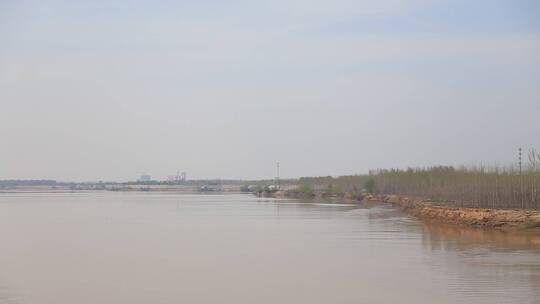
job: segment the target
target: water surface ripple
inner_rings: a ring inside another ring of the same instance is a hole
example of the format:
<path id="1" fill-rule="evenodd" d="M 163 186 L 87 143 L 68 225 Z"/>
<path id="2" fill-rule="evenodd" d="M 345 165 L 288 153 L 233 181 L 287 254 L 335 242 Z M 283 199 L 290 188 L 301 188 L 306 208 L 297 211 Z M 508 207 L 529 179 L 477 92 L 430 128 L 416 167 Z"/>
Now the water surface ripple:
<path id="1" fill-rule="evenodd" d="M 510 234 L 424 223 L 386 205 L 374 204 L 347 205 L 264 199 L 260 199 L 247 195 L 189 195 L 185 194 L 92 192 L 88 193 L 20 193 L 0 194 L 0 303 L 42 304 L 149 303 L 452 303 L 540 303 L 540 236 L 533 234 Z"/>

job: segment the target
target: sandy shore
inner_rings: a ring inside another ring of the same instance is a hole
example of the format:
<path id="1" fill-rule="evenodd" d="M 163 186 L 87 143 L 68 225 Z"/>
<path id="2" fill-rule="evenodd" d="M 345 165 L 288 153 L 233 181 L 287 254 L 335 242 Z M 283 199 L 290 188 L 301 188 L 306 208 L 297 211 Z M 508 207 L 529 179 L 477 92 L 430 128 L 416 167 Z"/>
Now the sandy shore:
<path id="1" fill-rule="evenodd" d="M 431 202 L 399 195 L 368 195 L 365 200 L 386 202 L 395 205 L 420 218 L 440 221 L 453 224 L 492 228 L 507 230 L 528 229 L 540 231 L 540 211 L 536 210 L 520 210 L 498 209 L 472 208 L 465 208 L 438 206 Z"/>

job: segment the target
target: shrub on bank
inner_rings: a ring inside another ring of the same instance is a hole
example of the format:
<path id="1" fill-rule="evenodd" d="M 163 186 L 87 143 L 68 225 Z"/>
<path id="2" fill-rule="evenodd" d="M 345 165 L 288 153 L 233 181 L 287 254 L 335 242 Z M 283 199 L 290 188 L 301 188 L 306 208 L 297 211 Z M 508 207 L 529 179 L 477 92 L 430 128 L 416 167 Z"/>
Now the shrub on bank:
<path id="1" fill-rule="evenodd" d="M 286 193 L 288 197 L 297 198 L 311 198 L 315 197 L 315 193 L 313 189 L 310 186 L 306 185 L 302 185 L 297 188 L 288 190 Z"/>

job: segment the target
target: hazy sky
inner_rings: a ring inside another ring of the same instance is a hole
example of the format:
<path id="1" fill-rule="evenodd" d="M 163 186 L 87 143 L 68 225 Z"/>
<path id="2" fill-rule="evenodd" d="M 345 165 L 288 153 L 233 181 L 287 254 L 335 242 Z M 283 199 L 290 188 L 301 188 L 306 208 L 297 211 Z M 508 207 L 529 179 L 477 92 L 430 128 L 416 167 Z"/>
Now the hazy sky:
<path id="1" fill-rule="evenodd" d="M 276 160 L 282 162 L 282 176 L 362 174 L 371 168 L 489 163 L 507 163 L 515 159 L 517 146 L 540 148 L 540 2 L 535 0 L 435 1 L 363 0 L 180 1 L 48 1 L 0 0 L 0 178 L 51 178 L 61 180 L 130 180 L 145 172 L 160 180 L 183 169 L 190 178 L 273 178 Z"/>

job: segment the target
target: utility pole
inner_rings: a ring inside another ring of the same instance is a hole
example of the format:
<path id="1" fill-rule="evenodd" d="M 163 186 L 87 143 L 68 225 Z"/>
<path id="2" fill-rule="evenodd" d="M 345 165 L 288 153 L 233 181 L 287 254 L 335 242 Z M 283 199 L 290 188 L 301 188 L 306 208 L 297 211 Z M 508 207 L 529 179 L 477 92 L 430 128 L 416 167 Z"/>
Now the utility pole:
<path id="1" fill-rule="evenodd" d="M 277 180 L 277 187 L 279 191 L 280 189 L 280 164 L 281 163 L 277 162 L 277 177 L 276 182 Z"/>
<path id="2" fill-rule="evenodd" d="M 523 186 L 522 167 L 522 150 L 521 146 L 518 150 L 519 169 L 520 181 L 520 188 L 521 204 L 522 210 L 524 207 L 524 203 Z"/>
<path id="3" fill-rule="evenodd" d="M 522 147 L 518 148 L 518 152 L 519 166 L 519 170 L 521 176 L 522 170 L 522 148 L 520 148 Z"/>

